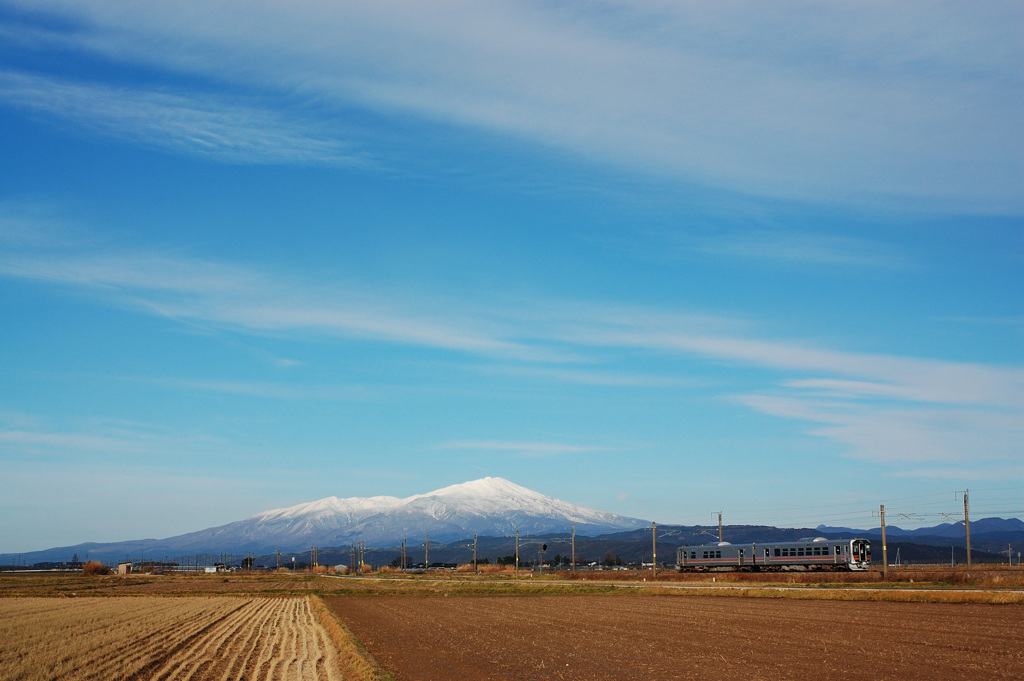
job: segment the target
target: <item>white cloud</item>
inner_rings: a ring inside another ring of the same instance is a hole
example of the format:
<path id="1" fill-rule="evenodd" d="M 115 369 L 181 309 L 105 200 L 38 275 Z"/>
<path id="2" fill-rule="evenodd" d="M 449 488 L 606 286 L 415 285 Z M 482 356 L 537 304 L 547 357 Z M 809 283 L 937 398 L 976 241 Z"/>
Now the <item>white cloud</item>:
<path id="1" fill-rule="evenodd" d="M 34 112 L 72 121 L 93 133 L 184 154 L 214 158 L 223 162 L 245 164 L 300 164 L 313 163 L 336 164 L 366 164 L 366 160 L 349 151 L 345 143 L 324 131 L 253 104 L 230 101 L 221 96 L 208 94 L 178 94 L 165 91 L 149 91 L 125 87 L 117 88 L 91 83 L 74 83 L 23 73 L 0 71 L 0 101 Z"/>
<path id="2" fill-rule="evenodd" d="M 528 457 L 542 457 L 612 451 L 609 447 L 547 442 L 524 441 L 484 440 L 467 440 L 446 442 L 437 446 L 438 449 L 448 449 L 497 452 L 506 452 Z"/>
<path id="3" fill-rule="evenodd" d="M 1024 370 L 1014 366 L 996 366 L 824 349 L 797 342 L 759 339 L 755 330 L 731 320 L 612 305 L 505 299 L 500 304 L 479 295 L 451 299 L 428 292 L 363 291 L 339 282 L 314 282 L 302 277 L 288 278 L 233 264 L 146 253 L 91 255 L 60 249 L 0 251 L 0 276 L 65 287 L 105 304 L 113 304 L 190 323 L 248 333 L 322 341 L 331 338 L 351 338 L 436 349 L 483 358 L 485 369 L 566 382 L 600 385 L 636 385 L 714 389 L 697 364 L 681 365 L 659 381 L 618 370 L 625 354 L 691 360 L 716 366 L 723 377 L 734 367 L 773 372 L 754 379 L 756 372 L 732 371 L 733 378 L 753 387 L 740 399 L 746 406 L 776 417 L 813 422 L 812 434 L 832 440 L 853 456 L 881 461 L 962 461 L 974 458 L 1003 459 L 1024 448 Z M 206 381 L 192 388 L 279 397 L 284 394 L 278 385 Z M 480 446 L 513 446 L 522 451 L 544 451 L 533 443 L 486 442 Z M 689 365 L 702 381 L 680 375 Z"/>
<path id="4" fill-rule="evenodd" d="M 913 402 L 879 403 L 868 401 L 839 401 L 798 395 L 744 395 L 737 399 L 756 410 L 772 416 L 818 424 L 807 433 L 837 442 L 848 456 L 864 460 L 894 465 L 932 463 L 1003 462 L 1016 460 L 1024 443 L 1024 420 L 1020 409 L 991 410 L 971 408 L 963 405 L 940 407 L 917 404 Z"/>
<path id="5" fill-rule="evenodd" d="M 702 253 L 748 259 L 782 261 L 789 264 L 891 268 L 906 268 L 910 264 L 907 259 L 887 245 L 853 237 L 800 232 L 789 229 L 770 230 L 747 230 L 742 232 L 698 239 L 689 248 Z"/>
<path id="6" fill-rule="evenodd" d="M 337 120 L 350 107 L 496 132 L 644 173 L 694 180 L 751 193 L 862 201 L 869 196 L 905 196 L 992 210 L 1021 206 L 1020 110 L 1021 8 L 1005 3 L 945 4 L 939 12 L 930 2 L 846 6 L 822 3 L 809 12 L 804 3 L 661 4 L 607 3 L 583 8 L 523 2 L 513 4 L 356 2 L 337 3 L 207 2 L 146 3 L 129 6 L 115 0 L 33 0 L 31 8 L 81 18 L 81 25 L 48 38 L 63 47 L 257 89 L 269 94 L 298 93 L 323 103 L 327 119 Z"/>
<path id="7" fill-rule="evenodd" d="M 505 340 L 465 320 L 419 309 L 420 300 L 409 306 L 394 298 L 337 285 L 323 287 L 288 281 L 242 267 L 202 260 L 136 253 L 113 256 L 68 255 L 49 251 L 42 253 L 0 253 L 0 276 L 70 286 L 109 302 L 176 319 L 265 334 L 278 332 L 363 338 L 515 358 L 551 359 L 557 356 L 552 352 Z"/>
<path id="8" fill-rule="evenodd" d="M 61 461 L 102 459 L 120 461 L 144 461 L 148 464 L 163 461 L 183 461 L 196 456 L 206 456 L 214 452 L 226 456 L 225 443 L 205 436 L 171 431 L 163 427 L 113 420 L 88 420 L 58 423 L 37 417 L 29 427 L 19 427 L 0 423 L 0 438 L 7 460 L 48 460 Z"/>

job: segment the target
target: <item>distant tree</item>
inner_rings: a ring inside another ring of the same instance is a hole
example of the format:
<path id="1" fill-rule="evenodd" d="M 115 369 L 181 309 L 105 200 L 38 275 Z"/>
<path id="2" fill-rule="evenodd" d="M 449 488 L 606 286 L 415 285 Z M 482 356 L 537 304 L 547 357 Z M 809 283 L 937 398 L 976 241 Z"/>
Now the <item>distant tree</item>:
<path id="1" fill-rule="evenodd" d="M 602 560 L 602 564 L 606 566 L 622 566 L 622 561 L 619 556 L 612 553 L 611 550 L 605 552 Z"/>
<path id="2" fill-rule="evenodd" d="M 497 565 L 515 565 L 516 560 L 514 555 L 506 555 L 497 559 Z"/>

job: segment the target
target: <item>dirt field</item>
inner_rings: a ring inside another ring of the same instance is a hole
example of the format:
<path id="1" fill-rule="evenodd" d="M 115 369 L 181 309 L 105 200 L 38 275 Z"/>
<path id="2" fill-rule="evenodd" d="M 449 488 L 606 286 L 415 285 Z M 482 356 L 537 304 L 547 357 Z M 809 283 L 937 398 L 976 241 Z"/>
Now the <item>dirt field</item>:
<path id="1" fill-rule="evenodd" d="M 748 678 L 809 679 L 847 678 L 916 680 L 957 679 L 1020 679 L 1024 669 L 1024 607 L 965 604 L 862 602 L 656 596 L 580 595 L 535 597 L 341 596 L 325 599 L 383 667 L 394 673 L 397 680 L 434 680 L 439 681 L 557 679 L 703 679 Z"/>
<path id="2" fill-rule="evenodd" d="M 1 680 L 112 679 L 215 679 L 219 681 L 262 679 L 295 679 L 332 680 L 340 678 L 335 648 L 321 625 L 314 618 L 308 598 L 176 597 L 145 596 L 125 598 L 0 598 L 0 676 Z"/>

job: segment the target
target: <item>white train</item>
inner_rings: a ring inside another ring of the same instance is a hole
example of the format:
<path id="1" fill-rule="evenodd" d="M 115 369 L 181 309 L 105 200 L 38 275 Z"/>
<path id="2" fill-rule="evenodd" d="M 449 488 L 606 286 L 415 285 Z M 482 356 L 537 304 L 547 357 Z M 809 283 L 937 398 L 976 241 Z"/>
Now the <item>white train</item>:
<path id="1" fill-rule="evenodd" d="M 871 552 L 870 541 L 861 538 L 832 540 L 819 537 L 802 539 L 794 542 L 773 542 L 742 544 L 733 544 L 725 542 L 695 546 L 682 546 L 677 549 L 677 571 L 686 571 L 725 570 L 764 571 L 776 570 L 829 570 L 862 571 L 869 569 Z"/>

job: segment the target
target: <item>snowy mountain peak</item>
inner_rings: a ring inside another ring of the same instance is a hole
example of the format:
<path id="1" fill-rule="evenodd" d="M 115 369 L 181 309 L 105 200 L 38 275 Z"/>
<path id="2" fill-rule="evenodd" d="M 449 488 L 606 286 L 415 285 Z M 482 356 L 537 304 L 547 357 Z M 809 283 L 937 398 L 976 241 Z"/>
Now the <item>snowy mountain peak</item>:
<path id="1" fill-rule="evenodd" d="M 414 496 L 405 501 L 410 502 L 423 499 L 443 500 L 453 503 L 481 504 L 489 507 L 503 506 L 508 507 L 526 506 L 552 500 L 550 498 L 504 479 L 496 477 L 487 477 L 450 486 L 424 494 Z"/>
<path id="2" fill-rule="evenodd" d="M 645 525 L 645 521 L 587 508 L 552 498 L 498 477 L 487 477 L 404 498 L 386 496 L 342 498 L 332 497 L 258 513 L 244 520 L 184 536 L 196 541 L 214 538 L 221 544 L 258 544 L 265 547 L 342 546 L 360 541 L 373 546 L 395 545 L 405 539 L 429 534 L 434 541 L 453 541 L 477 534 L 503 536 L 519 531 L 526 533 L 567 532 L 573 525 L 580 534 L 596 534 L 632 529 Z"/>
<path id="3" fill-rule="evenodd" d="M 353 518 L 360 518 L 386 511 L 403 503 L 402 499 L 386 496 L 378 496 L 366 498 L 340 498 L 332 496 L 312 502 L 308 502 L 289 507 L 265 511 L 251 516 L 250 520 L 263 521 L 286 520 L 302 517 L 321 517 L 341 515 Z"/>

